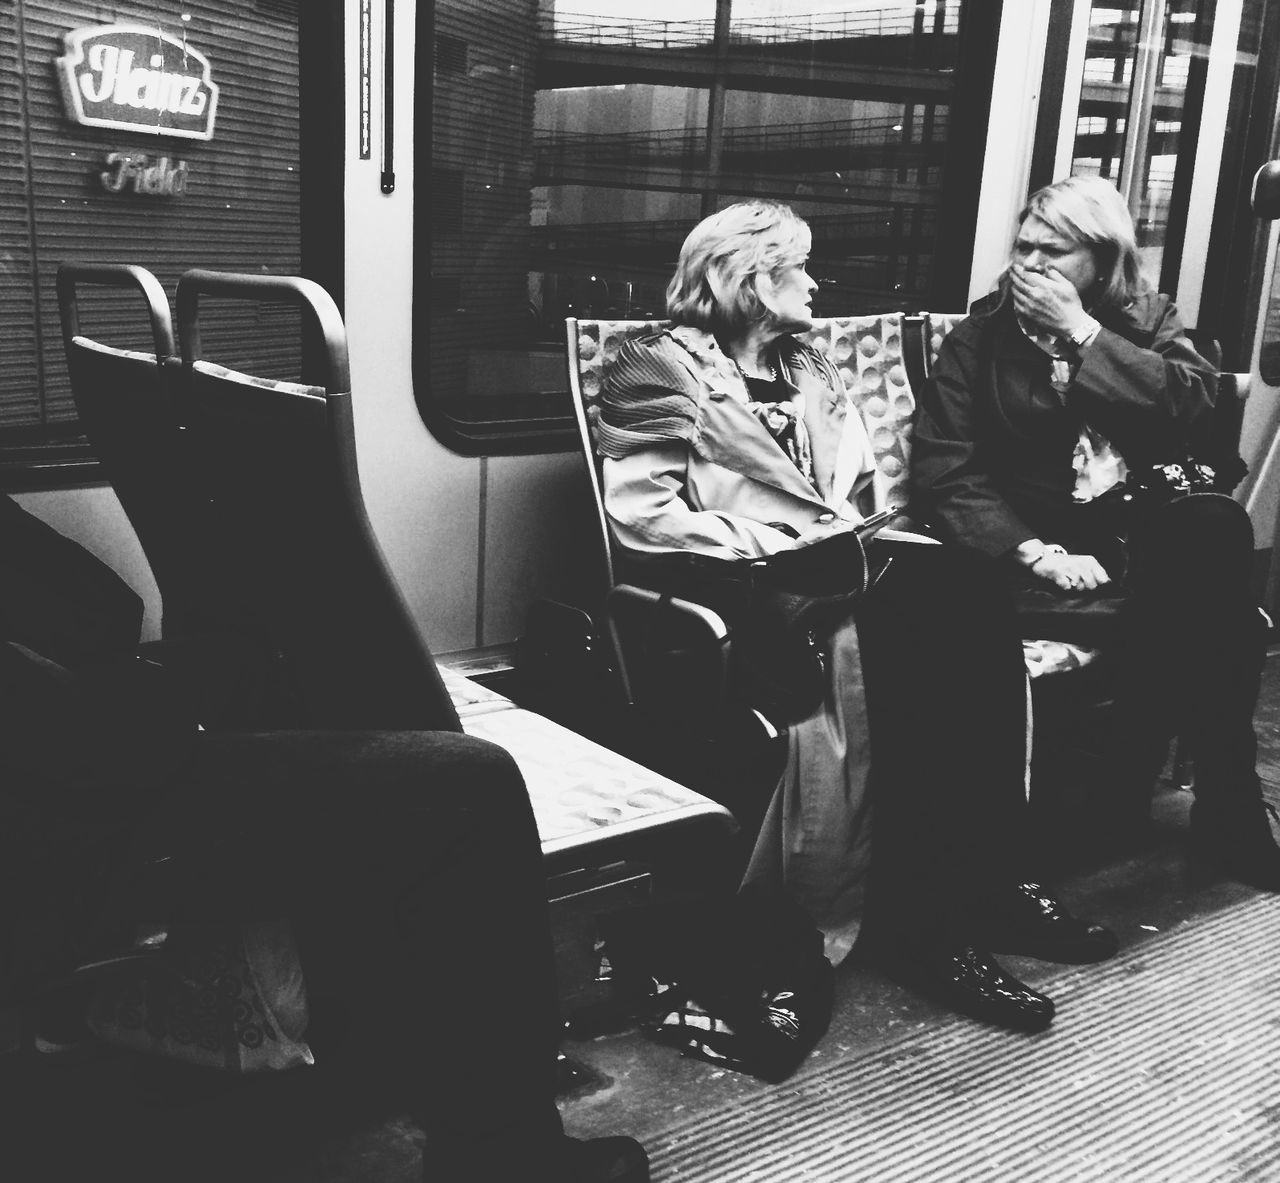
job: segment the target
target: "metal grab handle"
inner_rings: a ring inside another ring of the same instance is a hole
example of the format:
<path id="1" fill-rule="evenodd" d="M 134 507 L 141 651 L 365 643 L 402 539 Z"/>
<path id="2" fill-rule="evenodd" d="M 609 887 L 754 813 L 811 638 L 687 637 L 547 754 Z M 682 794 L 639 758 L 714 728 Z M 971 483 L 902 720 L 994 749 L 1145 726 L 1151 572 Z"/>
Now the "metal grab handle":
<path id="1" fill-rule="evenodd" d="M 341 314 L 329 293 L 313 280 L 292 276 L 279 276 L 194 269 L 183 274 L 178 281 L 176 299 L 179 345 L 184 366 L 190 366 L 202 357 L 198 315 L 201 296 L 246 301 L 259 304 L 282 304 L 300 307 L 309 313 L 324 342 L 327 370 L 326 390 L 330 393 L 350 393 L 351 383 L 346 333 Z"/>
<path id="2" fill-rule="evenodd" d="M 81 284 L 136 290 L 142 295 L 147 305 L 151 332 L 157 359 L 162 361 L 177 356 L 168 299 L 159 281 L 151 272 L 140 266 L 129 264 L 67 262 L 60 265 L 56 277 L 56 289 L 65 346 L 69 348 L 73 338 L 79 334 L 79 313 L 76 288 Z"/>

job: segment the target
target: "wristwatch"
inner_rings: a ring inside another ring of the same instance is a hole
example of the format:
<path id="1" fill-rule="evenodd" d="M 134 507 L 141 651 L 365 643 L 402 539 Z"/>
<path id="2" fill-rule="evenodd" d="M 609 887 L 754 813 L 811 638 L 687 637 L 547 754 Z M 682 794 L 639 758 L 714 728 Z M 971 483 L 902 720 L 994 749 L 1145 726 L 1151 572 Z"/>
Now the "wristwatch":
<path id="1" fill-rule="evenodd" d="M 1078 348 L 1082 348 L 1090 344 L 1096 336 L 1102 325 L 1094 318 L 1086 314 L 1084 322 L 1068 337 L 1072 344 Z"/>

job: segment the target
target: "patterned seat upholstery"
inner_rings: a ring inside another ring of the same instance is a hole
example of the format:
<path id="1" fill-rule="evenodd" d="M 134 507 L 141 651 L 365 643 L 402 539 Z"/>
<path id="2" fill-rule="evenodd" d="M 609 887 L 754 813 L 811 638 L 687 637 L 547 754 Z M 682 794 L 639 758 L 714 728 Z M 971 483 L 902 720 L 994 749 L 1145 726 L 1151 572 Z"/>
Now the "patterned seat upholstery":
<path id="1" fill-rule="evenodd" d="M 817 319 L 802 339 L 822 350 L 839 370 L 852 401 L 863 417 L 872 445 L 877 470 L 872 481 L 876 509 L 892 504 L 907 505 L 911 430 L 915 409 L 915 400 L 904 363 L 902 313 L 887 314 Z"/>

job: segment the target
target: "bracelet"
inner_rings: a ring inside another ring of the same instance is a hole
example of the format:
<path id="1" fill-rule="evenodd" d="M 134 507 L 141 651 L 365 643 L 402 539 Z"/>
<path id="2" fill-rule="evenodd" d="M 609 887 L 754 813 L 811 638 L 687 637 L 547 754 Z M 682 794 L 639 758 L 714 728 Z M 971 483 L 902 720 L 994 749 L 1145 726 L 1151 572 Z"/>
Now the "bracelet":
<path id="1" fill-rule="evenodd" d="M 1069 552 L 1060 544 L 1052 543 L 1046 545 L 1044 549 L 1036 559 L 1028 565 L 1028 569 L 1032 570 L 1048 556 L 1052 554 L 1065 557 Z"/>

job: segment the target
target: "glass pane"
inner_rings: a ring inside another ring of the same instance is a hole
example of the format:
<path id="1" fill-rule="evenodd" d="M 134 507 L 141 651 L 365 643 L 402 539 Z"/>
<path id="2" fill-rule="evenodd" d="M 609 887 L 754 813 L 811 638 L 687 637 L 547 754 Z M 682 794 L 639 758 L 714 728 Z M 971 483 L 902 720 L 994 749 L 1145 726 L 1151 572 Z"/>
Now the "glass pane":
<path id="1" fill-rule="evenodd" d="M 1168 0 L 1164 28 L 1155 48 L 1158 56 L 1153 63 L 1153 85 L 1143 148 L 1133 191 L 1136 195 L 1135 226 L 1145 273 L 1154 278 L 1160 276 L 1169 223 L 1180 150 L 1185 146 L 1189 164 L 1196 144 L 1186 142 L 1183 132 L 1183 116 L 1193 98 L 1198 107 L 1204 84 L 1203 71 L 1193 75 L 1192 65 L 1195 58 L 1208 58 L 1211 29 L 1196 20 L 1203 0 Z M 1186 185 L 1190 183 L 1190 169 L 1186 169 Z M 1192 96 L 1192 85 L 1200 92 Z"/>
<path id="2" fill-rule="evenodd" d="M 539 7 L 540 35 L 560 44 L 683 50 L 714 45 L 715 0 L 692 0 L 675 3 L 665 0 L 650 4 L 637 5 L 634 0 L 573 0 L 561 5 L 552 0 L 541 0 Z"/>
<path id="3" fill-rule="evenodd" d="M 1070 171 L 1072 175 L 1101 175 L 1118 184 L 1123 159 L 1130 96 L 1138 39 L 1141 0 L 1106 0 L 1094 5 L 1091 11 L 1075 140 Z"/>
<path id="4" fill-rule="evenodd" d="M 919 39 L 925 34 L 956 34 L 958 27 L 960 5 L 952 0 L 878 0 L 860 5 L 850 0 L 807 0 L 801 13 L 793 0 L 733 0 L 730 36 L 736 47 L 755 45 L 794 45 L 804 42 L 826 43 L 828 58 L 847 60 L 850 49 L 867 61 L 881 64 L 906 57 L 918 57 L 925 47 Z M 896 44 L 888 44 L 885 38 L 897 38 Z"/>
<path id="5" fill-rule="evenodd" d="M 431 397 L 550 393 L 563 388 L 563 317 L 657 318 L 664 315 L 665 291 L 681 241 L 700 216 L 735 200 L 760 195 L 787 201 L 814 224 L 819 312 L 848 313 L 923 304 L 931 279 L 943 156 L 957 60 L 960 0 L 879 0 L 872 6 L 841 0 L 734 0 L 718 45 L 715 0 L 541 0 L 538 5 L 437 0 L 431 175 Z"/>
<path id="6" fill-rule="evenodd" d="M 708 95 L 706 90 L 638 83 L 626 85 L 539 90 L 535 104 L 535 171 L 531 210 L 535 248 L 530 262 L 529 289 L 539 335 L 555 344 L 562 338 L 564 317 L 661 318 L 665 313 L 665 287 L 683 236 L 700 215 L 700 188 L 706 172 Z"/>
<path id="7" fill-rule="evenodd" d="M 1099 174 L 1120 185 L 1130 198 L 1144 271 L 1154 282 L 1161 274 L 1183 134 L 1184 111 L 1193 104 L 1198 106 L 1204 83 L 1203 70 L 1192 69 L 1194 61 L 1208 57 L 1212 21 L 1202 19 L 1203 0 L 1164 0 L 1161 27 L 1144 42 L 1140 26 L 1142 0 L 1108 0 L 1092 8 L 1071 173 L 1078 175 Z M 1126 152 L 1132 157 L 1132 177 L 1123 174 Z M 1190 154 L 1183 162 L 1185 184 L 1190 185 Z"/>

